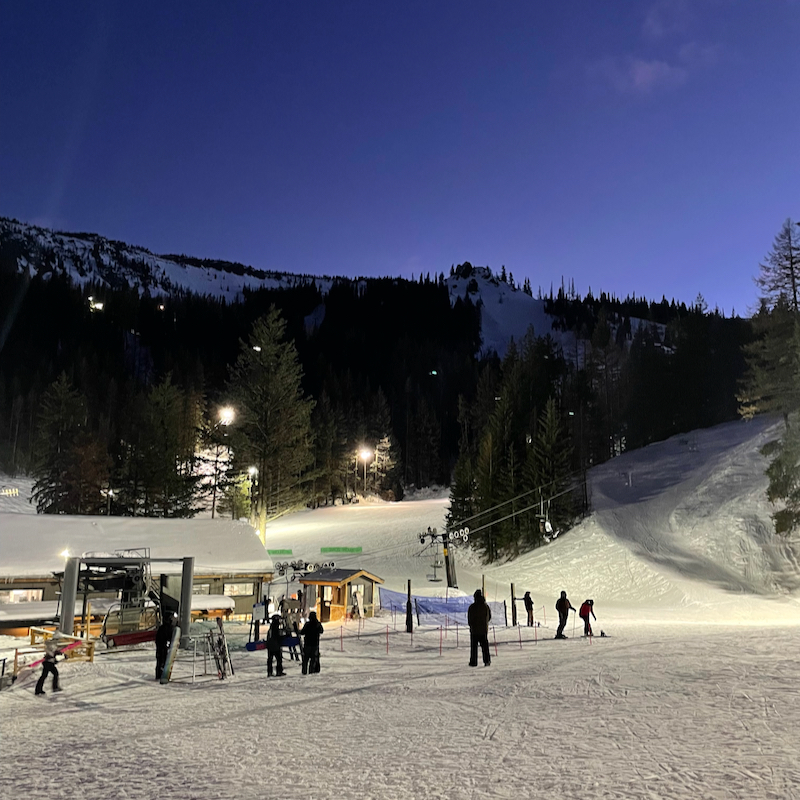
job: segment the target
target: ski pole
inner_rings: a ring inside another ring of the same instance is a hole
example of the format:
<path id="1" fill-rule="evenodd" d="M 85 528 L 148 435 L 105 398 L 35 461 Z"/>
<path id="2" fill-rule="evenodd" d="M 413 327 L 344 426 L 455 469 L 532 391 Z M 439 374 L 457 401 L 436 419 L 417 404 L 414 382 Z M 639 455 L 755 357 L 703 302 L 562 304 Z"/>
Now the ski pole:
<path id="1" fill-rule="evenodd" d="M 457 649 L 459 645 L 459 629 L 458 622 L 456 622 L 456 645 Z"/>
<path id="2" fill-rule="evenodd" d="M 573 619 L 573 631 L 572 629 L 573 639 L 575 634 L 576 621 L 576 617 L 574 613 Z M 573 611 L 574 612 L 574 608 Z"/>
<path id="3" fill-rule="evenodd" d="M 343 624 L 340 628 L 340 652 L 343 652 L 343 632 L 344 628 Z"/>
<path id="4" fill-rule="evenodd" d="M 386 630 L 386 651 L 388 657 L 389 651 L 389 626 L 387 623 Z"/>
<path id="5" fill-rule="evenodd" d="M 441 658 L 442 654 L 442 648 L 443 634 L 443 630 L 442 626 L 439 627 L 440 635 L 439 655 Z"/>
<path id="6" fill-rule="evenodd" d="M 493 638 L 494 643 L 495 655 L 497 658 L 498 650 L 497 646 L 496 635 L 495 626 L 492 626 Z"/>

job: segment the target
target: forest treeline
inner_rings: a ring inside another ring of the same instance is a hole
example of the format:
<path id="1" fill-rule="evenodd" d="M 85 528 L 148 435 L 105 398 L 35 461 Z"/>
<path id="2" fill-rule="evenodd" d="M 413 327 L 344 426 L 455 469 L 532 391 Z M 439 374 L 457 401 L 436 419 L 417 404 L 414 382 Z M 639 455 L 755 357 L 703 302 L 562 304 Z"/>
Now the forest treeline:
<path id="1" fill-rule="evenodd" d="M 398 500 L 409 487 L 451 485 L 453 523 L 508 501 L 512 514 L 474 538 L 489 559 L 539 544 L 545 534 L 541 512 L 555 528 L 568 526 L 585 506 L 581 477 L 587 467 L 669 435 L 733 419 L 737 413 L 737 385 L 744 367 L 742 347 L 753 339 L 751 323 L 692 305 L 558 293 L 545 299 L 559 329 L 575 331 L 575 344 L 563 350 L 550 331 L 533 331 L 502 354 L 480 352 L 480 295 L 451 302 L 444 274 L 413 279 L 336 280 L 325 293 L 311 280 L 284 289 L 249 291 L 236 303 L 182 293 L 163 298 L 123 286 L 76 285 L 57 273 L 30 276 L 16 272 L 17 255 L 0 248 L 0 470 L 36 477 L 36 505 L 41 512 L 175 516 L 191 516 L 201 507 L 236 516 L 252 514 L 263 523 L 298 507 L 346 501 L 365 490 Z M 233 407 L 234 420 L 223 424 L 220 408 Z"/>

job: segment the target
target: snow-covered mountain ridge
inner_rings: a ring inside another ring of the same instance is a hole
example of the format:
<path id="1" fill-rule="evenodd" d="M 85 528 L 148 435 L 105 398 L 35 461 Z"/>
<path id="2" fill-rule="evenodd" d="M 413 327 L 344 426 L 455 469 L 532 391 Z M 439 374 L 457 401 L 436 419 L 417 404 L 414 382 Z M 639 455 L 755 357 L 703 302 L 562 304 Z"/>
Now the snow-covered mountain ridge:
<path id="1" fill-rule="evenodd" d="M 44 275 L 51 274 L 64 276 L 77 285 L 98 284 L 112 289 L 126 286 L 148 292 L 155 297 L 183 292 L 215 297 L 234 302 L 240 300 L 245 289 L 266 288 L 287 288 L 302 283 L 316 282 L 324 291 L 332 284 L 333 278 L 265 271 L 233 262 L 200 259 L 182 255 L 155 255 L 145 248 L 108 239 L 97 234 L 58 232 L 0 217 L 0 251 L 6 263 L 13 259 L 19 272 Z"/>
<path id="2" fill-rule="evenodd" d="M 266 271 L 234 262 L 198 258 L 184 255 L 157 255 L 144 248 L 109 239 L 97 234 L 58 232 L 0 216 L 0 268 L 40 276 L 56 275 L 64 277 L 77 286 L 96 285 L 110 289 L 129 287 L 156 297 L 187 293 L 239 302 L 247 289 L 286 289 L 312 282 L 324 295 L 338 282 L 361 284 L 372 280 Z M 445 278 L 451 303 L 467 298 L 481 310 L 482 351 L 496 350 L 502 356 L 511 338 L 519 342 L 532 326 L 536 336 L 550 335 L 577 360 L 581 357 L 575 332 L 558 330 L 557 319 L 546 311 L 546 302 L 495 276 L 488 267 L 470 267 Z M 324 309 L 319 309 L 308 323 L 312 329 L 324 316 Z M 631 320 L 633 330 L 647 322 Z"/>

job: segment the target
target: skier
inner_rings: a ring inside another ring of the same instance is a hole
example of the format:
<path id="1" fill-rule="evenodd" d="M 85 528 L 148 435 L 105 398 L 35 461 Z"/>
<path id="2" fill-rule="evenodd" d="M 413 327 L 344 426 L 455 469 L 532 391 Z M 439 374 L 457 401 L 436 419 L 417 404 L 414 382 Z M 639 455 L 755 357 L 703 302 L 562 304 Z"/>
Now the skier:
<path id="1" fill-rule="evenodd" d="M 62 690 L 59 684 L 59 674 L 55 664 L 57 655 L 61 654 L 61 641 L 63 634 L 57 630 L 51 638 L 45 642 L 45 653 L 42 673 L 35 687 L 35 696 L 47 694 L 44 690 L 44 683 L 48 674 L 53 674 L 52 688 L 54 692 L 58 692 Z"/>
<path id="2" fill-rule="evenodd" d="M 168 652 L 172 637 L 177 621 L 177 616 L 173 613 L 168 613 L 163 616 L 162 622 L 157 631 L 155 640 L 156 648 L 156 657 L 155 680 L 159 680 L 162 674 L 167 660 Z"/>
<path id="3" fill-rule="evenodd" d="M 574 607 L 572 607 L 568 599 L 565 591 L 561 591 L 560 597 L 556 602 L 555 607 L 559 615 L 559 624 L 555 638 L 558 639 L 566 639 L 567 637 L 562 633 L 567 623 L 568 613 L 570 610 L 575 611 Z"/>
<path id="4" fill-rule="evenodd" d="M 467 615 L 470 632 L 470 657 L 469 666 L 477 667 L 477 651 L 480 644 L 484 665 L 488 667 L 491 663 L 488 640 L 488 628 L 491 617 L 491 611 L 480 589 L 474 592 L 474 602 L 469 606 Z"/>
<path id="5" fill-rule="evenodd" d="M 525 607 L 527 614 L 527 626 L 531 627 L 534 625 L 533 612 L 534 604 L 532 599 L 530 595 L 530 591 L 526 591 L 523 598 Z"/>
<path id="6" fill-rule="evenodd" d="M 280 615 L 274 614 L 271 620 L 266 639 L 266 648 L 268 652 L 267 671 L 269 677 L 273 677 L 273 659 L 276 659 L 276 670 L 275 675 L 279 677 L 286 674 L 283 670 L 282 645 L 284 636 L 284 632 Z"/>
<path id="7" fill-rule="evenodd" d="M 324 630 L 322 624 L 318 621 L 317 616 L 315 611 L 310 611 L 307 621 L 300 632 L 300 634 L 304 639 L 302 667 L 302 674 L 316 673 L 320 673 L 319 650 L 319 639 Z"/>
<path id="8" fill-rule="evenodd" d="M 589 617 L 590 614 L 596 621 L 596 617 L 593 611 L 593 599 L 588 599 L 580 606 L 579 615 L 584 623 L 584 636 L 589 636 L 593 635 Z"/>

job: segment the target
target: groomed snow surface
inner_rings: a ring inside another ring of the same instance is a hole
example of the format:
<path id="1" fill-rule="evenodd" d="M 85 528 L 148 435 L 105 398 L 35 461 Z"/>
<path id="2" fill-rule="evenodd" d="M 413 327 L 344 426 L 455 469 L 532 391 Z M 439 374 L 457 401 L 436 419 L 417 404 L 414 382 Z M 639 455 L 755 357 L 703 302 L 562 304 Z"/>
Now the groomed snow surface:
<path id="1" fill-rule="evenodd" d="M 797 671 L 798 570 L 795 545 L 772 536 L 759 447 L 777 430 L 770 420 L 755 420 L 677 437 L 616 459 L 591 472 L 593 514 L 577 528 L 527 556 L 487 569 L 463 550 L 458 553 L 459 587 L 468 595 L 485 580 L 490 600 L 508 598 L 511 580 L 518 596 L 530 589 L 536 603 L 537 628 L 494 628 L 491 667 L 468 668 L 468 638 L 462 628 L 421 625 L 410 638 L 402 620 L 386 614 L 360 625 L 325 626 L 320 675 L 302 676 L 297 663 L 286 660 L 287 676 L 267 679 L 265 651 L 244 652 L 248 626 L 229 626 L 235 676 L 227 681 L 200 675 L 191 683 L 192 660 L 184 653 L 168 686 L 153 681 L 154 651 L 148 648 L 98 655 L 95 664 L 61 663 L 63 693 L 33 697 L 34 674 L 1 693 L 2 745 L 0 796 L 16 799 L 50 796 L 69 798 L 511 798 L 800 798 Z M 334 557 L 338 567 L 360 566 L 384 578 L 388 588 L 401 590 L 409 577 L 415 593 L 444 594 L 443 584 L 428 582 L 433 554 L 420 546 L 417 535 L 429 525 L 441 526 L 448 502 L 442 498 L 392 504 L 367 503 L 294 515 L 272 528 L 267 547 L 293 550 L 292 558 L 321 559 L 320 548 L 362 546 L 361 556 Z M 553 641 L 553 603 L 563 588 L 576 606 L 591 596 L 605 638 L 583 639 L 570 618 L 567 641 Z"/>

